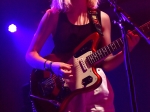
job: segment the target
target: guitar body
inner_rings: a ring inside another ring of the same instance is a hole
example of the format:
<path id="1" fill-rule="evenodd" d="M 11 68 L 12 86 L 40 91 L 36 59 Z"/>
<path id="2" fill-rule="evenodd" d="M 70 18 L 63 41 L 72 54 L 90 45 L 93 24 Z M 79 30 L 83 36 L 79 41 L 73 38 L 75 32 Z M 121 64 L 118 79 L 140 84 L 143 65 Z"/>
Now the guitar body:
<path id="1" fill-rule="evenodd" d="M 34 69 L 31 74 L 31 98 L 35 108 L 38 112 L 64 112 L 66 107 L 73 97 L 74 97 L 79 94 L 86 92 L 91 91 L 97 88 L 101 84 L 102 80 L 100 76 L 96 71 L 96 67 L 91 65 L 86 61 L 86 57 L 96 51 L 96 49 L 100 39 L 100 37 L 98 33 L 94 33 L 88 37 L 76 48 L 75 48 L 73 52 L 69 54 L 58 55 L 52 54 L 46 57 L 45 58 L 52 61 L 63 62 L 73 65 L 72 69 L 73 73 L 73 76 L 68 79 L 66 79 L 56 76 L 58 75 L 53 74 L 48 71 L 46 71 Z"/>
<path id="2" fill-rule="evenodd" d="M 91 91 L 97 88 L 101 84 L 102 80 L 100 76 L 101 72 L 97 71 L 96 72 L 96 67 L 94 66 L 95 62 L 98 62 L 102 60 L 110 54 L 116 50 L 117 50 L 123 47 L 123 42 L 121 37 L 108 45 L 103 47 L 102 48 L 97 50 L 97 46 L 100 40 L 100 37 L 98 33 L 93 33 L 84 40 L 79 46 L 75 48 L 73 52 L 68 54 L 58 55 L 52 54 L 46 57 L 45 58 L 52 61 L 63 62 L 73 65 L 72 69 L 73 73 L 73 77 L 71 77 L 68 79 L 64 79 L 56 75 L 49 72 L 50 71 L 45 71 L 34 69 L 31 74 L 31 80 L 30 78 L 31 86 L 31 96 L 33 104 L 33 108 L 34 108 L 39 112 L 64 112 L 67 107 L 68 104 L 75 96 L 85 92 Z M 148 22 L 143 25 L 139 27 L 145 34 L 149 34 L 149 32 L 150 22 Z M 132 33 L 137 33 L 134 29 Z M 150 44 L 150 39 L 148 36 L 148 41 Z"/>

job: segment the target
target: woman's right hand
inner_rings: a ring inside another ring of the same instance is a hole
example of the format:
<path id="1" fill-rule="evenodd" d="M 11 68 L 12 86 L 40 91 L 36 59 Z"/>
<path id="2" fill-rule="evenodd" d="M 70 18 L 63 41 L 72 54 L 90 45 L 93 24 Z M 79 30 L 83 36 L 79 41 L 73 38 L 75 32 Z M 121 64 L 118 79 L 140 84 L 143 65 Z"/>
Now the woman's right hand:
<path id="1" fill-rule="evenodd" d="M 56 75 L 59 76 L 60 76 L 64 78 L 68 78 L 72 76 L 72 66 L 74 66 L 66 63 L 60 62 L 52 62 L 51 67 L 52 72 Z"/>

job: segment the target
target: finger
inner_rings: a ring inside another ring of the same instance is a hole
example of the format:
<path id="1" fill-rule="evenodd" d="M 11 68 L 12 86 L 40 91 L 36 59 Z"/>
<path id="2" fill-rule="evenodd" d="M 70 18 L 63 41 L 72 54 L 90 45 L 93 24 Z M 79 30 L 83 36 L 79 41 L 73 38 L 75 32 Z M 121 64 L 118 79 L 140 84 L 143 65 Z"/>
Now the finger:
<path id="1" fill-rule="evenodd" d="M 65 66 L 72 67 L 74 65 L 70 64 L 64 63 Z"/>
<path id="2" fill-rule="evenodd" d="M 134 33 L 130 30 L 128 30 L 127 32 L 128 34 L 132 34 Z"/>
<path id="3" fill-rule="evenodd" d="M 71 74 L 72 72 L 72 70 L 61 69 L 61 73 L 66 74 Z"/>
<path id="4" fill-rule="evenodd" d="M 59 67 L 62 69 L 71 70 L 71 67 L 73 67 L 67 64 L 64 64 Z"/>
<path id="5" fill-rule="evenodd" d="M 134 34 L 130 31 L 129 30 L 127 34 L 128 38 L 132 39 L 133 35 Z"/>
<path id="6" fill-rule="evenodd" d="M 128 32 L 127 37 L 129 41 L 132 40 L 130 41 L 135 41 L 139 40 L 139 36 L 137 34 L 129 33 Z"/>
<path id="7" fill-rule="evenodd" d="M 67 78 L 69 78 L 73 76 L 72 73 L 72 71 L 71 70 L 67 70 L 61 69 L 61 73 L 62 77 Z"/>

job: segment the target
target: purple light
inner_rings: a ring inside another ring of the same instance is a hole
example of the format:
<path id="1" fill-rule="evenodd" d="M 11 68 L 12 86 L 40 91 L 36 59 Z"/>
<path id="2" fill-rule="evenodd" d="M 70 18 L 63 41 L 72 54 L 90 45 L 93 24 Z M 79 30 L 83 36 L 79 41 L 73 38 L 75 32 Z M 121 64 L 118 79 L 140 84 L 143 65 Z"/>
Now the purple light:
<path id="1" fill-rule="evenodd" d="M 17 29 L 16 25 L 12 24 L 10 26 L 9 24 L 8 31 L 9 31 L 13 33 L 17 31 Z"/>

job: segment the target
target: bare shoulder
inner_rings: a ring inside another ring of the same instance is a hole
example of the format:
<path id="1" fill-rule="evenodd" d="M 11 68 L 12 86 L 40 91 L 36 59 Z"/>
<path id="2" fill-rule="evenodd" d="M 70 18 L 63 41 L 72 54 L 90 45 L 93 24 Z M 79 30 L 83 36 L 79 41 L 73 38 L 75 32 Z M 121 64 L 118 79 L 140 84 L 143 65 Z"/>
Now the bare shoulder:
<path id="1" fill-rule="evenodd" d="M 45 13 L 41 21 L 42 25 L 47 27 L 47 30 L 48 28 L 50 32 L 53 33 L 54 33 L 56 28 L 59 16 L 59 12 L 57 10 L 57 12 L 52 9 L 48 9 Z"/>
<path id="2" fill-rule="evenodd" d="M 110 18 L 108 14 L 102 11 L 101 12 L 101 20 L 103 31 L 103 35 L 104 35 L 102 39 L 102 46 L 106 46 L 106 45 L 110 44 L 111 40 L 110 37 L 111 39 L 111 27 Z"/>
<path id="3" fill-rule="evenodd" d="M 101 12 L 102 17 L 107 18 L 109 18 L 109 15 L 106 13 L 102 11 Z"/>
<path id="4" fill-rule="evenodd" d="M 106 22 L 110 23 L 110 18 L 108 14 L 102 11 L 101 12 L 101 17 L 102 23 L 108 23 Z"/>
<path id="5" fill-rule="evenodd" d="M 55 9 L 47 9 L 46 13 L 50 16 L 53 17 L 57 17 L 59 14 L 59 12 L 54 10 Z"/>
<path id="6" fill-rule="evenodd" d="M 57 12 L 52 9 L 48 9 L 45 13 L 43 17 L 44 19 L 51 20 L 49 22 L 53 23 L 57 22 L 59 14 L 59 12 Z"/>

